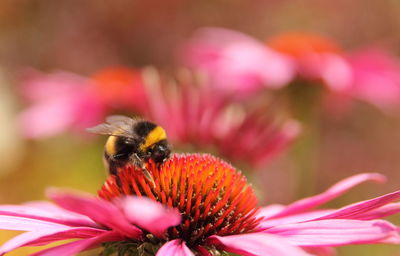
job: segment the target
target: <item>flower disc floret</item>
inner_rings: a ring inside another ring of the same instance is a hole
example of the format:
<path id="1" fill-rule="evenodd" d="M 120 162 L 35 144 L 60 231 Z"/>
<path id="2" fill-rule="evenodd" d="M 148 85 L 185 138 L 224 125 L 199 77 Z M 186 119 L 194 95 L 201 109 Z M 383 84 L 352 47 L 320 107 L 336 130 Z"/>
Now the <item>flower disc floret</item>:
<path id="1" fill-rule="evenodd" d="M 180 225 L 168 229 L 165 239 L 170 240 L 179 238 L 185 241 L 190 246 L 202 244 L 207 237 L 214 235 L 229 235 L 254 232 L 260 220 L 255 216 L 258 209 L 256 197 L 252 188 L 243 175 L 229 164 L 209 155 L 191 154 L 193 155 L 174 155 L 161 166 L 157 167 L 152 161 L 146 167 L 152 175 L 154 180 L 154 184 L 144 177 L 142 170 L 134 166 L 128 166 L 120 170 L 118 175 L 109 177 L 98 193 L 101 198 L 109 200 L 128 195 L 144 196 L 178 210 L 183 218 Z"/>

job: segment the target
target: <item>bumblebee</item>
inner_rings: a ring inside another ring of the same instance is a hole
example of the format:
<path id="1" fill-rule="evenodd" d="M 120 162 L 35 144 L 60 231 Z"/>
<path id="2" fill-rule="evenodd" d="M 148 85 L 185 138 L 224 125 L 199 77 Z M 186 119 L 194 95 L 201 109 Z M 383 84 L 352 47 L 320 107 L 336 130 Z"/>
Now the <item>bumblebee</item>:
<path id="1" fill-rule="evenodd" d="M 171 151 L 167 138 L 165 130 L 161 127 L 151 122 L 141 119 L 130 118 L 122 115 L 114 115 L 106 118 L 106 122 L 86 130 L 95 134 L 109 135 L 105 145 L 103 158 L 105 166 L 109 173 L 113 175 L 118 174 L 118 169 L 127 165 L 132 164 L 142 169 L 146 178 L 153 182 L 152 177 L 144 164 L 151 159 L 157 164 L 161 164 L 170 157 Z"/>

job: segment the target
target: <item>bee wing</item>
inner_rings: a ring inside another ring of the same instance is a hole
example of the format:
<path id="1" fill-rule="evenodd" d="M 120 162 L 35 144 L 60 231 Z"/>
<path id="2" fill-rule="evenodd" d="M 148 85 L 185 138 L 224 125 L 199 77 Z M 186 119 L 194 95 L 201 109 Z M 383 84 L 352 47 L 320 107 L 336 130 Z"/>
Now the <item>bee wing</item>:
<path id="1" fill-rule="evenodd" d="M 107 117 L 106 118 L 106 122 L 110 124 L 117 123 L 124 123 L 133 124 L 131 123 L 135 120 L 134 119 L 123 115 L 112 115 Z"/>
<path id="2" fill-rule="evenodd" d="M 113 115 L 106 117 L 106 123 L 116 128 L 117 130 L 117 128 L 130 131 L 135 124 L 136 123 L 142 119 L 138 117 L 133 117 L 133 118 L 121 115 Z"/>
<path id="3" fill-rule="evenodd" d="M 126 116 L 120 115 L 111 115 L 106 118 L 106 123 L 103 123 L 91 128 L 85 129 L 89 132 L 104 135 L 109 135 L 125 137 L 132 138 L 136 138 L 132 130 L 133 125 L 140 119 L 136 118 L 131 118 Z"/>
<path id="4" fill-rule="evenodd" d="M 97 134 L 114 136 L 118 136 L 131 138 L 135 138 L 130 128 L 132 126 L 119 126 L 121 125 L 116 126 L 111 124 L 105 123 L 103 123 L 96 126 L 89 128 L 86 129 L 86 131 Z"/>
<path id="5" fill-rule="evenodd" d="M 86 131 L 97 134 L 106 135 L 113 135 L 115 132 L 115 127 L 114 129 L 111 125 L 104 123 L 103 123 L 96 126 L 88 128 L 86 128 Z"/>

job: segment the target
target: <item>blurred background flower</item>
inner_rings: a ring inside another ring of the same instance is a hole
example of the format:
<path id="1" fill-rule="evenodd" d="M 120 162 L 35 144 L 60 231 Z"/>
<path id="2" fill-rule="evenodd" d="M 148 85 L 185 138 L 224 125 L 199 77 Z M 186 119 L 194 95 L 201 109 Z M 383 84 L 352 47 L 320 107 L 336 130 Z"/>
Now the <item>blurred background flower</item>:
<path id="1" fill-rule="evenodd" d="M 242 33 L 231 30 L 219 28 L 203 28 L 196 32 L 192 39 L 183 46 L 183 52 L 180 54 L 183 62 L 188 66 L 207 73 L 209 79 L 211 84 L 215 89 L 228 91 L 235 95 L 243 97 L 247 94 L 260 91 L 260 87 L 264 86 L 267 88 L 280 88 L 288 84 L 292 79 L 294 75 L 294 64 L 288 57 L 270 49 L 255 39 Z"/>
<path id="2" fill-rule="evenodd" d="M 23 135 L 28 138 L 42 138 L 59 134 L 62 132 L 74 130 L 80 132 L 86 128 L 102 122 L 107 114 L 116 111 L 135 111 L 141 113 L 146 107 L 146 97 L 141 76 L 140 71 L 134 69 L 122 67 L 111 67 L 99 71 L 89 77 L 85 77 L 75 74 L 61 71 L 47 74 L 31 70 L 25 73 L 22 78 L 20 87 L 21 95 L 29 105 L 20 115 L 20 125 Z"/>
<path id="3" fill-rule="evenodd" d="M 60 72 L 59 73 L 47 74 L 35 73 L 30 75 L 24 83 L 21 89 L 23 96 L 31 105 L 20 114 L 20 125 L 23 135 L 29 138 L 42 138 L 58 134 L 65 131 L 69 128 L 75 128 L 80 131 L 89 126 L 97 123 L 105 117 L 103 103 L 97 98 L 95 93 L 90 87 L 90 81 L 82 77 L 70 73 Z"/>
<path id="4" fill-rule="evenodd" d="M 331 93 L 363 100 L 383 109 L 398 107 L 400 100 L 400 67 L 396 58 L 382 49 L 361 50 L 355 53 L 345 52 L 337 42 L 316 34 L 301 32 L 291 32 L 271 37 L 265 45 L 254 38 L 232 30 L 217 28 L 204 28 L 197 31 L 180 53 L 183 63 L 195 69 L 205 72 L 211 81 L 210 83 L 218 89 L 229 90 L 242 97 L 252 93 L 257 93 L 263 88 L 275 89 L 280 88 L 301 82 L 302 86 L 320 84 L 327 87 Z"/>
<path id="5" fill-rule="evenodd" d="M 0 84 L 1 143 L 0 149 L 4 159 L 1 164 L 0 199 L 2 203 L 20 202 L 40 198 L 46 185 L 69 186 L 94 192 L 106 177 L 100 160 L 105 138 L 96 138 L 82 132 L 85 127 L 102 122 L 108 114 L 140 115 L 152 119 L 166 127 L 176 150 L 213 152 L 240 166 L 244 171 L 263 170 L 258 172 L 247 172 L 256 186 L 256 191 L 267 203 L 288 202 L 313 194 L 337 180 L 358 172 L 379 171 L 390 177 L 386 187 L 367 190 L 363 187 L 331 204 L 332 208 L 376 194 L 381 194 L 398 189 L 400 160 L 399 109 L 399 22 L 400 2 L 392 0 L 318 1 L 258 1 L 250 3 L 243 1 L 113 1 L 95 1 L 5 0 L 0 5 L 0 69 L 5 78 Z M 339 255 L 391 255 L 400 251 L 397 247 L 367 246 L 340 248 Z M 0 241 L 13 234 L 0 233 Z M 156 67 L 157 72 L 145 68 L 150 65 Z M 22 254 L 28 254 L 30 249 L 21 249 Z"/>
<path id="6" fill-rule="evenodd" d="M 203 81 L 193 73 L 187 70 L 182 70 L 177 74 L 175 79 L 160 76 L 159 72 L 153 68 L 148 68 L 143 72 L 143 76 L 147 90 L 148 108 L 143 115 L 164 127 L 175 149 L 180 151 L 213 152 L 232 162 L 239 164 L 248 171 L 252 169 L 263 169 L 272 156 L 275 156 L 288 146 L 300 134 L 300 126 L 297 121 L 283 117 L 281 113 L 272 111 L 265 98 L 258 104 L 254 104 L 254 96 L 252 104 L 235 101 L 231 93 L 216 93 L 213 85 Z"/>

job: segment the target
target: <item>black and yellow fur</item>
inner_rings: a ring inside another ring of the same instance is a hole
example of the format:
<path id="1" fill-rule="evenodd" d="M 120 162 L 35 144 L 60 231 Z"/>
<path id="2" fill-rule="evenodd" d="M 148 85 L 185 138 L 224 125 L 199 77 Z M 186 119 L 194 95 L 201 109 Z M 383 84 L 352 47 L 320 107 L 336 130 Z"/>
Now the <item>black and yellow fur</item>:
<path id="1" fill-rule="evenodd" d="M 104 150 L 104 161 L 106 168 L 110 174 L 116 174 L 119 168 L 123 167 L 128 164 L 133 164 L 142 169 L 146 172 L 145 163 L 151 159 L 157 164 L 160 164 L 169 158 L 171 151 L 167 139 L 166 131 L 161 127 L 151 122 L 139 119 L 134 119 L 123 116 L 111 116 L 106 119 L 106 123 L 101 124 L 92 128 L 88 129 L 91 132 L 101 134 L 109 135 Z M 145 173 L 147 177 L 150 174 Z"/>

